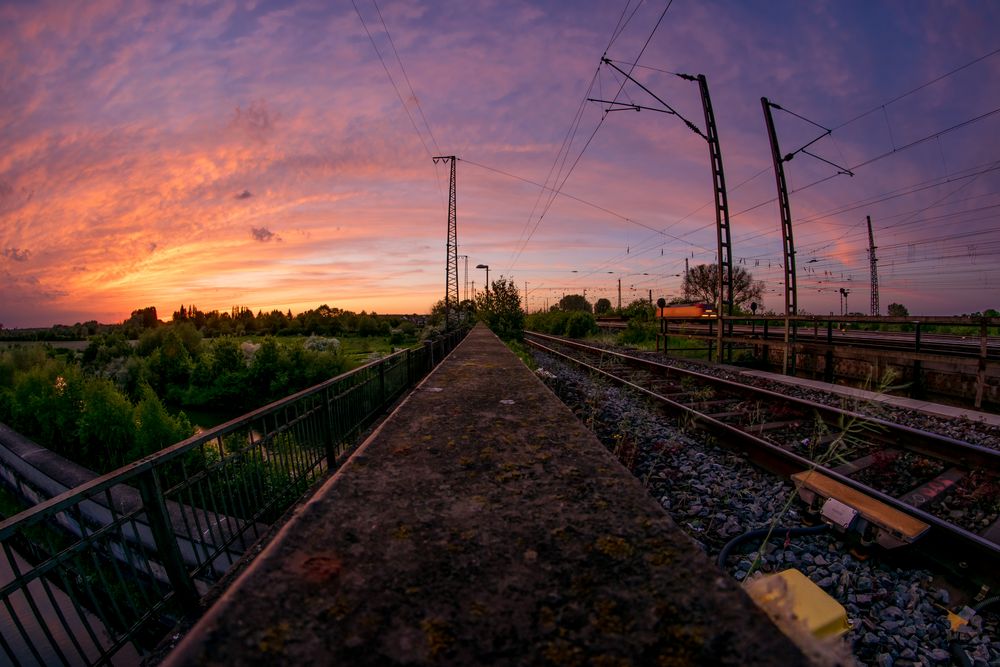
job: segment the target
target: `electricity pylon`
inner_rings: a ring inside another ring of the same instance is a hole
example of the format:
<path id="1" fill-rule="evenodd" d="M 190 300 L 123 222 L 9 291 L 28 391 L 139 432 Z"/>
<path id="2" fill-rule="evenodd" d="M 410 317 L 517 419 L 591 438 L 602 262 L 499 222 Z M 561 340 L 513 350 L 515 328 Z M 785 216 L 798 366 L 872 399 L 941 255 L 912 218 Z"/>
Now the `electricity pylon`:
<path id="1" fill-rule="evenodd" d="M 877 264 L 877 260 L 875 252 L 876 248 L 874 241 L 872 226 L 870 216 L 866 216 L 867 222 L 869 241 L 870 274 L 871 284 L 871 316 L 878 316 L 880 312 L 878 287 Z"/>
<path id="2" fill-rule="evenodd" d="M 431 158 L 436 165 L 440 161 L 446 164 L 450 163 L 450 177 L 448 223 L 446 254 L 446 293 L 445 300 L 446 328 L 451 329 L 458 325 L 458 307 L 460 303 L 458 275 L 457 230 L 456 175 L 456 156 L 438 156 Z"/>

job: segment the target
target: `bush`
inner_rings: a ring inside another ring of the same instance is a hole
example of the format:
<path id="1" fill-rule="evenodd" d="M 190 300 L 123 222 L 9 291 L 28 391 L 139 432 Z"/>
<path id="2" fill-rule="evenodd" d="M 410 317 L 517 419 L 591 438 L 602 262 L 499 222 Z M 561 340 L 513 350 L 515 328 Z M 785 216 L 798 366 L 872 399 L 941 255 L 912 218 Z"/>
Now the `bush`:
<path id="1" fill-rule="evenodd" d="M 596 333 L 598 329 L 595 318 L 592 313 L 577 311 L 569 314 L 566 324 L 566 335 L 572 338 L 582 338 L 592 333 Z"/>
<path id="2" fill-rule="evenodd" d="M 581 338 L 597 331 L 596 319 L 592 314 L 580 311 L 569 312 L 565 311 L 552 311 L 545 313 L 536 313 L 529 316 L 525 322 L 528 329 L 559 336 L 564 335 L 575 338 Z"/>
<path id="3" fill-rule="evenodd" d="M 656 325 L 645 323 L 635 320 L 630 320 L 626 328 L 619 335 L 619 341 L 624 344 L 630 344 L 635 345 L 655 340 L 656 336 Z"/>

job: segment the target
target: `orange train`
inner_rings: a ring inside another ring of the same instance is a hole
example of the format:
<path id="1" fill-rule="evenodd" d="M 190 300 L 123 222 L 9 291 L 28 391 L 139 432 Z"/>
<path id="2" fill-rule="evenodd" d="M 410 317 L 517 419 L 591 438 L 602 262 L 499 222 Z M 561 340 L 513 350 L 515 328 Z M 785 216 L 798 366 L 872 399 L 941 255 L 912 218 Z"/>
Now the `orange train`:
<path id="1" fill-rule="evenodd" d="M 711 304 L 705 303 L 679 303 L 657 308 L 657 318 L 682 318 L 715 317 L 716 312 Z"/>

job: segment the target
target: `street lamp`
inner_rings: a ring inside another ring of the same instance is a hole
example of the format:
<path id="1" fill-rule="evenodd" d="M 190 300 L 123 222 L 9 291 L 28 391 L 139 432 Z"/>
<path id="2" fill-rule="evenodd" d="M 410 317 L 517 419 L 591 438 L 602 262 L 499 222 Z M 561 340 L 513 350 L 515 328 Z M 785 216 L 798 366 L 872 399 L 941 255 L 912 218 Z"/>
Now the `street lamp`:
<path id="1" fill-rule="evenodd" d="M 487 308 L 489 305 L 490 300 L 489 293 L 489 285 L 490 287 L 489 278 L 489 266 L 485 264 L 480 264 L 475 267 L 478 269 L 486 269 L 486 296 Z"/>

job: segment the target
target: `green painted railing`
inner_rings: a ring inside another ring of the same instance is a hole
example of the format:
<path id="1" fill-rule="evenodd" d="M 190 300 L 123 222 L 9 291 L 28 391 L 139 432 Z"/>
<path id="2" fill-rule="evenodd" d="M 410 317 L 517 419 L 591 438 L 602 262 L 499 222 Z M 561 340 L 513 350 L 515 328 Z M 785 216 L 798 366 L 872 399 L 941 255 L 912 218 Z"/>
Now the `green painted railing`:
<path id="1" fill-rule="evenodd" d="M 401 351 L 259 409 L 38 504 L 0 523 L 0 663 L 36 665 L 135 664 L 185 615 L 198 612 L 200 598 L 268 532 L 270 528 L 325 472 L 336 468 L 356 444 L 362 431 L 452 350 L 466 333 L 460 330 L 413 349 Z"/>

